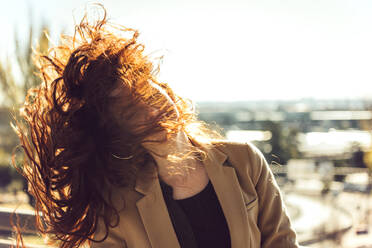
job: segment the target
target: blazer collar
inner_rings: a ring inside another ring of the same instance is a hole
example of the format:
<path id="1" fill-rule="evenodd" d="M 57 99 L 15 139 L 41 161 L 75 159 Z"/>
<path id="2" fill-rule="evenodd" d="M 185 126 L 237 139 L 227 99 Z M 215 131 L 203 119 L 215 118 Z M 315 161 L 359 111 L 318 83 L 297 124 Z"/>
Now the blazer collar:
<path id="1" fill-rule="evenodd" d="M 227 155 L 214 147 L 202 149 L 207 153 L 206 159 L 203 161 L 205 168 L 219 200 L 228 225 L 232 244 L 232 248 L 248 247 L 249 245 L 247 214 L 239 183 L 234 168 L 227 166 L 222 166 L 227 159 Z M 160 247 L 165 248 L 180 248 L 177 237 L 172 224 L 162 192 L 155 164 L 153 165 L 151 173 L 150 174 L 154 176 L 152 180 L 147 180 L 143 177 L 139 176 L 136 182 L 135 190 L 144 195 L 136 204 L 143 223 L 152 247 L 156 248 Z"/>

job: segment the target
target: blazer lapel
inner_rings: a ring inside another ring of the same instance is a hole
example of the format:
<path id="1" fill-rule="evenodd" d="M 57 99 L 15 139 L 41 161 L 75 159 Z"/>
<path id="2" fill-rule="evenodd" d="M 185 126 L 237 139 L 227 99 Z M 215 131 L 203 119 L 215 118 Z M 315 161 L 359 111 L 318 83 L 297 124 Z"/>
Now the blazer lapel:
<path id="1" fill-rule="evenodd" d="M 156 169 L 154 164 L 154 180 L 145 180 L 140 177 L 137 181 L 135 189 L 145 195 L 136 204 L 150 242 L 153 248 L 168 248 L 180 248 L 177 237 L 172 224 L 163 196 L 159 180 Z"/>
<path id="2" fill-rule="evenodd" d="M 222 166 L 228 156 L 217 149 L 213 148 L 207 151 L 207 157 L 204 162 L 207 172 L 219 200 L 228 225 L 230 233 L 232 248 L 249 247 L 250 243 L 247 214 L 240 186 L 234 168 L 227 166 Z"/>

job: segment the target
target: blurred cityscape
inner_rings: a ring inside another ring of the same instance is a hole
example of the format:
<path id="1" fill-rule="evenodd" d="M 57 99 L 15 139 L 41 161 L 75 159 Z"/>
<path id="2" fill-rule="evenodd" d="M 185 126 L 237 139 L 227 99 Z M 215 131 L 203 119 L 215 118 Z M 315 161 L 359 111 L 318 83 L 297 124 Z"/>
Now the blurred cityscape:
<path id="1" fill-rule="evenodd" d="M 199 118 L 216 127 L 220 127 L 220 131 L 230 140 L 245 142 L 249 141 L 257 145 L 266 157 L 280 186 L 283 191 L 286 204 L 299 238 L 300 244 L 309 247 L 330 247 L 359 248 L 372 247 L 372 208 L 371 185 L 372 153 L 372 100 L 323 100 L 305 99 L 297 101 L 275 101 L 241 102 L 231 103 L 207 102 L 198 104 Z"/>

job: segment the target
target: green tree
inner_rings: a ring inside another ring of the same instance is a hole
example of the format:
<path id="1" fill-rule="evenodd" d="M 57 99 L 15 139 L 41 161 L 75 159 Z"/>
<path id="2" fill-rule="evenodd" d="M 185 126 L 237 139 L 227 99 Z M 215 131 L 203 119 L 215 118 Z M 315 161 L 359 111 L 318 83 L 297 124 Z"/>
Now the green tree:
<path id="1" fill-rule="evenodd" d="M 0 173 L 2 177 L 16 179 L 18 175 L 10 164 L 11 159 L 11 155 L 14 149 L 18 144 L 18 138 L 11 128 L 10 123 L 13 117 L 18 118 L 18 110 L 24 101 L 28 90 L 40 84 L 41 80 L 36 73 L 36 67 L 33 62 L 34 48 L 42 53 L 46 53 L 49 49 L 48 26 L 44 24 L 39 31 L 36 31 L 31 23 L 25 38 L 20 36 L 23 35 L 16 32 L 14 40 L 15 48 L 15 54 L 4 58 L 0 58 L 0 138 Z M 24 189 L 26 185 L 24 181 Z"/>
<path id="2" fill-rule="evenodd" d="M 271 131 L 272 135 L 270 142 L 271 150 L 267 159 L 271 163 L 276 163 L 284 165 L 287 164 L 288 160 L 292 158 L 296 158 L 300 157 L 300 152 L 298 148 L 299 147 L 298 134 L 298 129 L 286 126 L 284 128 L 279 122 L 267 121 L 262 124 L 262 129 Z"/>
<path id="3" fill-rule="evenodd" d="M 49 40 L 47 35 L 49 30 L 47 25 L 42 25 L 41 31 L 35 33 L 31 24 L 28 33 L 28 37 L 25 44 L 22 44 L 20 36 L 16 32 L 15 39 L 15 57 L 7 57 L 5 61 L 4 60 L 0 61 L 0 86 L 2 99 L 1 106 L 10 108 L 15 107 L 19 107 L 23 102 L 28 90 L 36 85 L 40 84 L 40 78 L 35 74 L 36 68 L 33 62 L 33 47 L 35 47 L 39 52 L 44 53 L 48 51 L 49 47 Z"/>

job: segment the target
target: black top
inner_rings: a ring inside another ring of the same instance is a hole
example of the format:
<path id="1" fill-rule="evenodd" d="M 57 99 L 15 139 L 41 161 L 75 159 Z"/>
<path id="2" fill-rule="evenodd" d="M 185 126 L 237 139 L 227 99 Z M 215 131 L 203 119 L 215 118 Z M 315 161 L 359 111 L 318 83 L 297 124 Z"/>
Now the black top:
<path id="1" fill-rule="evenodd" d="M 226 220 L 211 182 L 209 181 L 208 185 L 198 194 L 188 198 L 180 200 L 174 200 L 172 196 L 172 188 L 161 181 L 161 184 L 164 197 L 173 226 L 180 244 L 182 248 L 206 248 L 210 247 L 219 248 L 227 248 L 231 247 L 231 243 L 229 231 Z"/>

